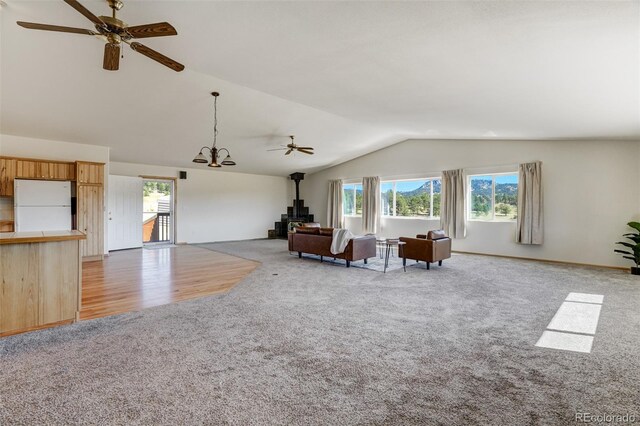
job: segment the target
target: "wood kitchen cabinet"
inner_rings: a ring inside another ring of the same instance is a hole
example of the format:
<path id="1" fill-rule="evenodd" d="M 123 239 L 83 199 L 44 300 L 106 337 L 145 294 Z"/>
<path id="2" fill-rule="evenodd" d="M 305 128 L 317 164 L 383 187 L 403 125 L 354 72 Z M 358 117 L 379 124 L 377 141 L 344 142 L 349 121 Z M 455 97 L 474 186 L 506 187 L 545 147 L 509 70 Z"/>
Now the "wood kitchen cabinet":
<path id="1" fill-rule="evenodd" d="M 81 306 L 81 266 L 79 256 L 79 243 L 85 236 L 77 231 L 61 231 L 59 232 L 39 233 L 33 232 L 12 234 L 0 237 L 0 337 L 50 326 L 65 324 L 78 319 Z"/>
<path id="2" fill-rule="evenodd" d="M 80 248 L 83 260 L 103 260 L 104 249 L 104 163 L 99 163 L 78 161 L 76 164 L 76 174 L 77 188 L 76 192 L 77 200 L 77 229 L 86 234 L 86 239 L 80 243 Z"/>
<path id="3" fill-rule="evenodd" d="M 15 178 L 26 179 L 61 180 L 76 181 L 76 221 L 78 230 L 88 235 L 80 244 L 80 251 L 84 260 L 95 260 L 103 258 L 104 250 L 104 163 L 78 161 L 74 162 L 53 161 L 27 158 L 0 157 L 0 196 L 14 197 L 14 182 Z M 9 220 L 2 220 L 0 224 L 0 232 L 13 230 L 13 222 Z"/>
<path id="4" fill-rule="evenodd" d="M 12 197 L 14 194 L 14 178 L 29 179 L 60 180 L 76 181 L 76 164 L 73 162 L 62 162 L 41 160 L 4 157 L 0 157 L 0 196 L 7 196 Z"/>
<path id="5" fill-rule="evenodd" d="M 72 181 L 76 180 L 76 167 L 75 163 L 50 162 L 48 163 L 41 163 L 41 167 L 46 168 L 47 174 L 49 179 L 56 180 L 67 180 Z"/>
<path id="6" fill-rule="evenodd" d="M 35 179 L 58 180 L 75 180 L 76 170 L 75 163 L 60 162 L 56 162 L 37 160 L 16 159 L 16 164 L 14 178 Z"/>
<path id="7" fill-rule="evenodd" d="M 31 178 L 35 179 L 40 177 L 40 171 L 39 162 L 35 160 L 29 160 L 18 159 L 16 162 L 16 169 L 15 178 Z"/>
<path id="8" fill-rule="evenodd" d="M 104 250 L 104 187 L 101 185 L 83 185 L 81 184 L 77 186 L 77 229 L 86 234 L 86 239 L 80 242 L 80 248 L 81 254 L 84 260 L 99 260 L 103 258 Z"/>
<path id="9" fill-rule="evenodd" d="M 51 162 L 39 161 L 37 167 L 37 172 L 41 177 L 42 179 L 55 180 L 67 180 L 71 181 L 75 180 L 75 170 L 76 168 L 74 163 L 55 162 Z"/>
<path id="10" fill-rule="evenodd" d="M 0 220 L 0 232 L 14 232 L 14 221 L 12 220 Z"/>
<path id="11" fill-rule="evenodd" d="M 102 163 L 82 162 L 76 162 L 77 168 L 76 166 L 77 180 L 78 184 L 104 184 L 104 166 Z"/>
<path id="12" fill-rule="evenodd" d="M 14 179 L 16 172 L 16 159 L 12 158 L 0 158 L 0 196 L 7 196 L 12 197 L 14 193 Z"/>

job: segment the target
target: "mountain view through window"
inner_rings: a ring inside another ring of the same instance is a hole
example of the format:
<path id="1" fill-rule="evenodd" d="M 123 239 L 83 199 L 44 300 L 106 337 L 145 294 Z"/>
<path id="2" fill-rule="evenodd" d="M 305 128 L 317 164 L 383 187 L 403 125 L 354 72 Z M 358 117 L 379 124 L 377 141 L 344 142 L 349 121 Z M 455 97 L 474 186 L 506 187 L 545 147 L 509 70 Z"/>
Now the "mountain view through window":
<path id="1" fill-rule="evenodd" d="M 470 211 L 469 218 L 473 220 L 496 221 L 514 221 L 517 217 L 518 174 L 503 174 L 499 175 L 470 176 Z"/>
<path id="2" fill-rule="evenodd" d="M 439 217 L 440 213 L 441 185 L 441 179 L 422 179 L 420 180 L 415 180 L 384 182 L 381 185 L 381 196 L 383 215 L 388 216 L 415 217 L 428 218 Z"/>

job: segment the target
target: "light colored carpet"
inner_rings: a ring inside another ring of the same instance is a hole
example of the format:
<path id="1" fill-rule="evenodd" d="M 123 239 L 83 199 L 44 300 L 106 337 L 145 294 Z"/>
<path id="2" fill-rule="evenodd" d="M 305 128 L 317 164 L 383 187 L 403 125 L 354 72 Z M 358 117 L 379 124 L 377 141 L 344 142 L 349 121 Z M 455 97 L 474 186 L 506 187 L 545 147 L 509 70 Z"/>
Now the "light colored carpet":
<path id="1" fill-rule="evenodd" d="M 382 273 L 363 269 L 338 267 L 287 254 L 285 241 L 267 240 L 206 245 L 208 248 L 262 261 L 262 266 L 227 294 L 0 339 L 0 425 L 17 424 L 461 424 L 574 424 L 575 412 L 619 414 L 638 412 L 640 349 L 640 280 L 620 271 L 570 267 L 460 254 L 429 271 L 417 267 Z M 569 292 L 603 294 L 604 302 L 591 354 L 537 348 L 535 343 Z"/>

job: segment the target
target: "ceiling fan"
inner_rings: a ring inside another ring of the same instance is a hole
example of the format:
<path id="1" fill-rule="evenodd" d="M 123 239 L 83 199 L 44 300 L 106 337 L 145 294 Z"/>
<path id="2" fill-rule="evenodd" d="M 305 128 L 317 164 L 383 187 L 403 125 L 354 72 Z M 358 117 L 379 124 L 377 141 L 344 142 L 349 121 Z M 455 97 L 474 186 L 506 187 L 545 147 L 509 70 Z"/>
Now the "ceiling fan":
<path id="1" fill-rule="evenodd" d="M 132 39 L 177 35 L 175 28 L 166 22 L 157 23 L 135 26 L 129 26 L 124 22 L 116 17 L 116 12 L 122 8 L 124 4 L 121 0 L 106 0 L 112 11 L 112 16 L 96 16 L 76 0 L 63 0 L 69 5 L 87 18 L 94 24 L 96 31 L 84 29 L 45 24 L 18 21 L 17 24 L 25 28 L 40 30 L 81 34 L 95 36 L 106 41 L 104 52 L 103 67 L 106 70 L 114 71 L 119 69 L 121 43 L 126 43 L 135 51 L 152 59 L 178 72 L 184 69 L 183 65 Z"/>
<path id="2" fill-rule="evenodd" d="M 301 147 L 295 144 L 294 141 L 294 136 L 292 135 L 288 137 L 291 139 L 291 143 L 288 144 L 282 148 L 269 149 L 268 151 L 273 151 L 286 150 L 285 155 L 289 155 L 290 154 L 294 151 L 296 151 L 307 154 L 312 155 L 314 154 L 313 150 L 315 149 L 312 147 Z"/>

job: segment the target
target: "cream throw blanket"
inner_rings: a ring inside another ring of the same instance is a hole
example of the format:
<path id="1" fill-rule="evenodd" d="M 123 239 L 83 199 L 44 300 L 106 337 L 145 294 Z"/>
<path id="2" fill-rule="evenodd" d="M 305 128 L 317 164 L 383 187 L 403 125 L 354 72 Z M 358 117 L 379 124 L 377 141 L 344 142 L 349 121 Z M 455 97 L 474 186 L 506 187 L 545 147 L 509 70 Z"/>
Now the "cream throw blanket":
<path id="1" fill-rule="evenodd" d="M 332 254 L 338 254 L 343 253 L 347 246 L 349 242 L 354 236 L 348 229 L 334 228 L 332 238 L 332 242 L 330 250 Z"/>

